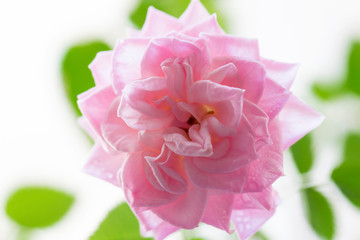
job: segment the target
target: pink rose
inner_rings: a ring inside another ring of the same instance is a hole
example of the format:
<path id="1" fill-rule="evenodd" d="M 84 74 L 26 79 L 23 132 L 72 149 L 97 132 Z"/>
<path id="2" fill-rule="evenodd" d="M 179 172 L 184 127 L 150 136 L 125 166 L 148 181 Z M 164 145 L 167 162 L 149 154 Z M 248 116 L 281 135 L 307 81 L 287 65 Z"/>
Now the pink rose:
<path id="1" fill-rule="evenodd" d="M 133 31 L 130 38 L 120 40 L 112 51 L 99 53 L 90 66 L 97 86 L 78 96 L 78 104 L 83 114 L 82 123 L 95 140 L 95 145 L 85 171 L 122 188 L 128 202 L 140 221 L 143 233 L 151 230 L 156 239 L 162 239 L 179 228 L 190 229 L 197 227 L 201 221 L 229 232 L 230 220 L 241 238 L 246 238 L 256 232 L 259 228 L 274 212 L 277 200 L 276 194 L 271 188 L 272 183 L 282 174 L 282 156 L 284 150 L 322 122 L 322 116 L 289 92 L 298 66 L 260 58 L 257 40 L 240 38 L 225 34 L 219 26 L 214 15 L 210 16 L 198 0 L 193 0 L 179 20 L 150 7 L 145 24 L 141 31 Z"/>

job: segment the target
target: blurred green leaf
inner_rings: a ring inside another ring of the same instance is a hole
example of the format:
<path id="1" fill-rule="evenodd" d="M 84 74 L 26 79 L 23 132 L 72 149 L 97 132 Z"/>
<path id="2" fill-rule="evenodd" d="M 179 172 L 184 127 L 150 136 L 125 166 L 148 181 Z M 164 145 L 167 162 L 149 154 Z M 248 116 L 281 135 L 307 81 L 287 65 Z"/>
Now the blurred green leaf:
<path id="1" fill-rule="evenodd" d="M 306 135 L 295 143 L 295 144 L 291 146 L 290 151 L 293 157 L 295 163 L 299 172 L 303 174 L 304 173 L 308 172 L 311 168 L 313 164 L 314 158 L 313 160 L 312 142 L 311 135 L 309 134 L 307 135 Z"/>
<path id="2" fill-rule="evenodd" d="M 138 3 L 130 15 L 130 19 L 137 28 L 141 29 L 145 21 L 147 12 L 149 6 L 153 6 L 155 8 L 175 17 L 179 17 L 183 13 L 190 2 L 190 0 L 139 0 Z M 226 23 L 223 15 L 218 11 L 216 3 L 220 0 L 201 0 L 201 1 L 210 13 L 217 13 L 217 18 L 219 23 L 225 31 L 226 29 Z"/>
<path id="3" fill-rule="evenodd" d="M 109 212 L 106 218 L 102 222 L 99 227 L 96 231 L 90 238 L 90 240 L 130 240 L 128 239 L 134 240 L 149 239 L 153 238 L 144 238 L 140 236 L 139 229 L 139 224 L 136 218 L 133 213 L 129 207 L 126 203 L 122 203 Z"/>
<path id="4" fill-rule="evenodd" d="M 360 208 L 360 180 L 359 176 L 360 170 L 360 135 L 353 134 L 349 134 L 346 139 L 345 146 L 342 163 L 336 168 L 333 171 L 331 177 L 332 179 L 339 188 L 344 195 L 348 198 L 351 203 Z"/>
<path id="5" fill-rule="evenodd" d="M 304 190 L 305 202 L 307 209 L 307 216 L 310 224 L 314 231 L 320 236 L 325 239 L 333 239 L 335 229 L 334 228 L 334 217 L 332 208 L 329 202 L 324 195 L 319 192 L 313 188 L 308 188 Z"/>
<path id="6" fill-rule="evenodd" d="M 65 89 L 67 95 L 77 115 L 81 115 L 80 111 L 77 105 L 77 95 L 89 89 L 95 85 L 91 72 L 88 67 L 98 52 L 103 51 L 110 50 L 110 47 L 105 43 L 101 41 L 93 41 L 91 42 L 81 43 L 73 46 L 69 48 L 64 57 L 62 63 L 62 72 L 63 82 Z"/>
<path id="7" fill-rule="evenodd" d="M 268 238 L 260 231 L 256 232 L 252 237 L 251 240 L 268 240 Z"/>
<path id="8" fill-rule="evenodd" d="M 72 205 L 74 201 L 74 197 L 66 193 L 51 188 L 34 186 L 30 186 L 21 188 L 14 192 L 9 198 L 6 205 L 6 212 L 10 218 L 22 226 L 30 228 L 41 228 L 50 226 L 57 222 L 65 215 Z"/>
<path id="9" fill-rule="evenodd" d="M 343 86 L 343 82 L 339 82 L 342 84 L 337 83 L 333 83 L 333 85 L 318 82 L 313 84 L 312 89 L 313 93 L 318 97 L 323 100 L 331 100 L 341 95 L 346 91 Z"/>
<path id="10" fill-rule="evenodd" d="M 354 41 L 351 46 L 349 54 L 348 63 L 347 75 L 347 79 L 345 84 L 348 89 L 358 95 L 360 95 L 360 41 Z"/>

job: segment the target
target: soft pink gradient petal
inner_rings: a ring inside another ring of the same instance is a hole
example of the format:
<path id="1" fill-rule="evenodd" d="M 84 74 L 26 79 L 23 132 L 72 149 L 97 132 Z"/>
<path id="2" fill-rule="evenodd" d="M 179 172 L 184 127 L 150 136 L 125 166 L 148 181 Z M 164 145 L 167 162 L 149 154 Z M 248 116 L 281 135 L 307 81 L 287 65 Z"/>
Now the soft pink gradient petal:
<path id="1" fill-rule="evenodd" d="M 184 29 L 182 32 L 182 34 L 193 37 L 200 37 L 198 36 L 202 33 L 205 33 L 217 35 L 224 34 L 224 32 L 219 25 L 216 18 L 216 15 L 211 15 L 211 16 L 196 24 Z"/>
<path id="2" fill-rule="evenodd" d="M 95 177 L 102 179 L 111 183 L 121 188 L 121 181 L 117 177 L 118 173 L 121 169 L 126 158 L 126 153 L 110 154 L 103 149 L 101 145 L 95 144 L 91 152 L 90 157 L 87 162 L 83 168 L 83 171 Z"/>
<path id="3" fill-rule="evenodd" d="M 191 0 L 190 4 L 189 5 L 185 11 L 180 17 L 179 19 L 183 24 L 185 26 L 192 25 L 205 19 L 210 15 L 206 9 L 199 0 Z"/>
<path id="4" fill-rule="evenodd" d="M 274 119 L 282 109 L 288 100 L 290 95 L 290 92 L 286 89 L 282 87 L 270 79 L 267 78 L 265 81 L 264 90 L 263 94 L 258 104 L 262 109 L 268 115 L 270 120 Z"/>
<path id="5" fill-rule="evenodd" d="M 324 116 L 313 109 L 293 95 L 290 95 L 289 99 L 284 108 L 279 115 L 279 119 L 281 126 L 281 130 L 283 138 L 283 143 L 282 150 L 285 150 L 309 132 L 319 126 L 324 120 Z"/>
<path id="6" fill-rule="evenodd" d="M 99 52 L 89 66 L 95 81 L 95 84 L 98 86 L 108 85 L 112 83 L 111 66 L 111 62 L 113 51 L 102 51 L 104 52 Z"/>
<path id="7" fill-rule="evenodd" d="M 172 31 L 176 31 L 181 30 L 182 26 L 182 23 L 178 19 L 171 16 L 150 6 L 147 13 L 145 22 L 140 33 L 141 37 L 152 37 L 161 36 Z"/>
<path id="8" fill-rule="evenodd" d="M 161 191 L 153 186 L 149 181 L 144 171 L 144 164 L 148 164 L 140 151 L 135 153 L 129 154 L 124 164 L 121 174 L 121 180 L 123 184 L 124 193 L 127 200 L 132 207 L 153 207 L 165 205 L 170 203 L 177 199 L 179 195 L 169 193 L 165 191 Z"/>
<path id="9" fill-rule="evenodd" d="M 208 195 L 208 191 L 204 189 L 200 189 L 196 187 L 191 184 L 188 184 L 187 191 L 185 194 L 181 195 L 178 199 L 171 203 L 158 207 L 152 209 L 154 213 L 167 222 L 175 226 L 186 229 L 192 229 L 198 226 L 199 222 L 202 220 L 207 203 Z"/>
<path id="10" fill-rule="evenodd" d="M 113 84 L 114 88 L 117 93 L 121 93 L 124 86 L 132 81 L 137 80 L 141 78 L 141 72 L 140 65 L 142 57 L 147 48 L 149 40 L 145 38 L 130 38 L 119 41 L 116 45 L 113 52 L 112 68 L 113 80 Z"/>
<path id="11" fill-rule="evenodd" d="M 231 234 L 230 227 L 230 220 L 233 208 L 234 199 L 234 195 L 232 194 L 224 194 L 217 193 L 209 195 L 208 202 L 202 222 L 206 223 L 213 226 L 226 231 Z"/>
<path id="12" fill-rule="evenodd" d="M 298 64 L 286 63 L 276 61 L 268 59 L 262 58 L 261 61 L 265 66 L 268 76 L 271 79 L 286 89 L 289 90 L 295 78 L 298 68 Z"/>
<path id="13" fill-rule="evenodd" d="M 230 63 L 223 65 L 211 71 L 204 79 L 212 81 L 216 83 L 220 83 L 227 86 L 238 87 L 238 89 L 241 85 L 241 80 L 236 67 L 233 63 Z"/>
<path id="14" fill-rule="evenodd" d="M 231 35 L 224 35 L 203 33 L 200 36 L 200 38 L 205 39 L 208 47 L 211 54 L 212 58 L 227 57 L 232 57 L 251 60 L 259 60 L 259 52 L 258 41 L 255 39 L 250 39 L 235 37 Z"/>

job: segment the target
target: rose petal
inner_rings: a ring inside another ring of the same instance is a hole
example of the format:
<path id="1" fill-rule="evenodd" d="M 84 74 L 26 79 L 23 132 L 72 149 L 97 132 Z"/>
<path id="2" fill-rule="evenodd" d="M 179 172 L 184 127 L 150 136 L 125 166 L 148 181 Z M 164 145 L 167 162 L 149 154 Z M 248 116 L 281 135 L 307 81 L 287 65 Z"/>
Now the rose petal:
<path id="1" fill-rule="evenodd" d="M 215 69 L 208 74 L 204 79 L 208 80 L 228 86 L 236 87 L 240 88 L 241 82 L 241 80 L 235 65 L 233 63 L 229 63 Z"/>
<path id="2" fill-rule="evenodd" d="M 184 13 L 183 13 L 179 19 L 183 24 L 185 26 L 192 25 L 197 22 L 199 22 L 206 18 L 210 15 L 203 5 L 201 3 L 199 0 L 191 0 L 191 1 Z"/>
<path id="3" fill-rule="evenodd" d="M 187 28 L 182 31 L 183 34 L 193 37 L 199 37 L 200 33 L 205 33 L 217 35 L 224 34 L 223 30 L 222 30 L 217 21 L 215 13 L 202 21 Z"/>
<path id="4" fill-rule="evenodd" d="M 108 85 L 111 84 L 112 80 L 111 71 L 111 60 L 113 51 L 102 51 L 104 52 L 99 52 L 89 66 L 95 81 L 95 84 L 98 86 Z"/>

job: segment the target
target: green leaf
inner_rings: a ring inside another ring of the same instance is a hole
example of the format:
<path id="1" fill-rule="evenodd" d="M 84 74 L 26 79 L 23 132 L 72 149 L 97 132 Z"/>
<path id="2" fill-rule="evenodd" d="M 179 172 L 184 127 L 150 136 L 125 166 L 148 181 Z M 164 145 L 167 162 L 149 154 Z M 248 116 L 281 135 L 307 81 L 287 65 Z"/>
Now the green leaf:
<path id="1" fill-rule="evenodd" d="M 340 96 L 345 93 L 346 93 L 346 89 L 343 86 L 343 81 L 339 82 L 330 84 L 322 83 L 318 82 L 313 84 L 312 89 L 313 93 L 318 97 L 323 100 L 331 100 L 336 98 Z"/>
<path id="2" fill-rule="evenodd" d="M 50 226 L 57 222 L 65 215 L 72 205 L 74 201 L 74 197 L 68 194 L 58 190 L 45 187 L 31 186 L 23 187 L 15 191 L 9 198 L 6 205 L 6 212 L 10 218 L 22 226 L 30 228 L 41 228 Z"/>
<path id="3" fill-rule="evenodd" d="M 132 240 L 151 239 L 153 238 L 144 238 L 140 236 L 139 229 L 139 224 L 136 218 L 129 207 L 126 203 L 122 203 L 109 212 L 106 218 L 102 222 L 95 233 L 90 237 L 90 240 L 127 240 L 131 239 Z"/>
<path id="4" fill-rule="evenodd" d="M 166 13 L 175 17 L 179 17 L 183 13 L 190 2 L 190 0 L 139 0 L 138 3 L 130 15 L 130 19 L 137 28 L 141 29 L 145 21 L 147 12 L 149 6 L 152 6 Z M 201 0 L 201 1 L 210 13 L 216 12 L 217 14 L 218 21 L 222 28 L 226 30 L 226 26 L 224 16 L 219 12 L 217 8 L 217 4 L 220 0 Z"/>
<path id="5" fill-rule="evenodd" d="M 313 188 L 308 188 L 304 190 L 305 204 L 307 208 L 307 216 L 310 224 L 314 231 L 320 236 L 325 239 L 333 239 L 335 229 L 334 228 L 334 217 L 331 205 L 324 195 L 319 192 Z"/>
<path id="6" fill-rule="evenodd" d="M 346 139 L 345 146 L 342 163 L 336 168 L 333 171 L 331 177 L 335 183 L 348 200 L 356 206 L 360 208 L 360 180 L 359 176 L 360 170 L 360 135 L 353 134 L 349 134 Z"/>
<path id="7" fill-rule="evenodd" d="M 308 172 L 311 168 L 313 164 L 314 159 L 313 154 L 312 139 L 310 134 L 306 135 L 297 142 L 292 146 L 291 145 L 290 151 L 292 154 L 295 163 L 299 172 L 303 174 L 304 173 Z"/>
<path id="8" fill-rule="evenodd" d="M 358 95 L 360 95 L 360 41 L 354 41 L 351 46 L 349 55 L 348 60 L 347 79 L 345 84 L 348 89 Z"/>
<path id="9" fill-rule="evenodd" d="M 260 231 L 256 232 L 252 237 L 251 240 L 268 240 L 268 238 Z"/>
<path id="10" fill-rule="evenodd" d="M 105 43 L 101 41 L 90 41 L 92 42 L 81 43 L 73 46 L 68 49 L 62 61 L 62 74 L 64 87 L 67 95 L 77 115 L 81 115 L 80 111 L 77 105 L 77 95 L 95 86 L 93 78 L 88 66 L 92 61 L 95 57 L 98 52 L 103 51 L 110 50 L 110 47 Z"/>

